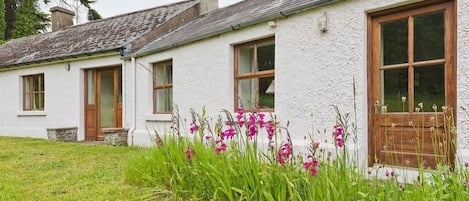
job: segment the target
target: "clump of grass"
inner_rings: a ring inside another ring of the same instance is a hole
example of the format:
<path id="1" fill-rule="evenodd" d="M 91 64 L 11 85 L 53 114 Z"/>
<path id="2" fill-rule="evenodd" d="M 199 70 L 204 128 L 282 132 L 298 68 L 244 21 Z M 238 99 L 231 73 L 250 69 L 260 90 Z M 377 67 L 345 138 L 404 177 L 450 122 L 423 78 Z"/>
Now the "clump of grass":
<path id="1" fill-rule="evenodd" d="M 117 147 L 101 145 L 89 145 L 72 143 L 50 142 L 46 140 L 40 139 L 5 137 L 0 137 L 0 200 L 123 200 L 140 200 L 149 194 L 144 189 L 125 183 L 123 170 L 130 157 L 142 152 L 142 148 L 130 147 Z"/>
<path id="2" fill-rule="evenodd" d="M 191 111 L 193 119 L 188 127 L 190 132 L 185 134 L 176 126 L 172 126 L 177 132 L 162 136 L 155 132 L 157 148 L 149 149 L 129 162 L 126 171 L 127 181 L 142 186 L 154 189 L 150 196 L 156 199 L 189 200 L 336 200 L 469 200 L 469 187 L 468 166 L 457 168 L 441 165 L 435 171 L 427 172 L 423 168 L 418 170 L 420 175 L 418 179 L 404 183 L 399 182 L 403 176 L 389 170 L 383 173 L 378 173 L 379 167 L 374 170 L 370 169 L 368 174 L 363 172 L 357 160 L 357 154 L 347 153 L 351 150 L 356 152 L 355 146 L 351 147 L 350 139 L 355 141 L 357 133 L 356 124 L 350 124 L 351 115 L 341 113 L 338 107 L 333 107 L 337 120 L 330 135 L 329 144 L 315 140 L 315 136 L 311 135 L 307 153 L 300 155 L 294 152 L 288 129 L 288 123 L 284 126 L 277 122 L 275 116 L 266 117 L 266 115 L 255 112 L 245 112 L 240 108 L 235 116 L 225 110 L 212 125 L 204 111 L 200 114 Z M 268 149 L 262 149 L 258 146 L 266 140 Z M 180 122 L 176 114 L 173 121 Z M 374 176 L 370 175 L 372 170 L 377 172 Z"/>

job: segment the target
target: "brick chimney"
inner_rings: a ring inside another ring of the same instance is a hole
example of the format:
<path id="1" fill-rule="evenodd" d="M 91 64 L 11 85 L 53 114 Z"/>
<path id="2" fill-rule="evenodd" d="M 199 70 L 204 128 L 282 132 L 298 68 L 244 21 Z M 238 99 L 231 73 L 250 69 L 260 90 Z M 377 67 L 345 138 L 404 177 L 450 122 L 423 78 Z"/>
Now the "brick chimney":
<path id="1" fill-rule="evenodd" d="M 51 17 L 51 25 L 52 32 L 57 31 L 66 27 L 73 26 L 73 17 L 75 16 L 74 12 L 67 9 L 60 7 L 56 6 L 51 8 L 50 7 Z"/>
<path id="2" fill-rule="evenodd" d="M 199 13 L 200 15 L 204 15 L 216 9 L 218 9 L 218 0 L 200 0 L 199 2 L 199 6 L 200 8 Z"/>

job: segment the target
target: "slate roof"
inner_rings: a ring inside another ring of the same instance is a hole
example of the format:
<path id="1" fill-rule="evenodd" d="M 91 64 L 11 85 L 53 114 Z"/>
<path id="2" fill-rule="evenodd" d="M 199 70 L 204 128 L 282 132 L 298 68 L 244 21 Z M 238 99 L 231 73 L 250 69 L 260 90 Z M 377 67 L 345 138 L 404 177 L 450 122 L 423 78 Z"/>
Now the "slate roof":
<path id="1" fill-rule="evenodd" d="M 218 35 L 224 33 L 244 27 L 294 14 L 305 10 L 310 9 L 340 0 L 245 0 L 228 7 L 218 9 L 196 19 L 175 31 L 163 37 L 158 38 L 154 41 L 149 43 L 131 55 L 137 57 L 157 52 L 162 50 Z"/>
<path id="2" fill-rule="evenodd" d="M 0 46 L 0 69 L 3 68 L 21 64 L 25 64 L 33 62 L 52 61 L 52 60 L 110 51 L 118 51 L 122 47 L 152 30 L 183 11 L 196 5 L 198 0 L 189 0 L 181 2 L 125 14 L 103 19 L 65 28 L 58 31 L 35 35 L 10 41 L 5 44 Z"/>

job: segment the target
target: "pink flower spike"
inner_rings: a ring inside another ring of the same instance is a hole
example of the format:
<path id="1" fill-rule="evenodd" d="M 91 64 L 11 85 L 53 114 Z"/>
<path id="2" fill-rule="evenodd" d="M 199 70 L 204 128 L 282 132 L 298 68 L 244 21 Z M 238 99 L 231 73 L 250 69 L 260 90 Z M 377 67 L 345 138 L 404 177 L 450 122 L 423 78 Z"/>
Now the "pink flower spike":
<path id="1" fill-rule="evenodd" d="M 271 140 L 272 140 L 273 137 L 275 133 L 275 129 L 274 126 L 273 121 L 268 121 L 267 128 L 268 139 Z"/>
<path id="2" fill-rule="evenodd" d="M 199 130 L 199 126 L 195 123 L 191 123 L 191 125 L 190 130 L 189 130 L 191 134 L 193 134 Z"/>
<path id="3" fill-rule="evenodd" d="M 265 114 L 261 114 L 263 113 L 259 114 L 259 119 L 258 123 L 259 121 L 259 126 L 260 128 L 264 128 L 265 126 L 265 121 L 264 120 Z"/>
<path id="4" fill-rule="evenodd" d="M 236 117 L 240 128 L 243 127 L 244 123 L 243 118 L 244 120 L 244 112 L 242 107 L 238 107 L 237 111 L 237 115 Z"/>
<path id="5" fill-rule="evenodd" d="M 309 170 L 311 165 L 312 165 L 312 162 L 306 161 L 305 163 L 304 161 L 304 166 L 305 170 Z"/>
<path id="6" fill-rule="evenodd" d="M 222 152 L 227 150 L 227 145 L 224 143 L 220 144 L 222 145 L 216 147 L 215 150 L 216 154 L 219 155 L 221 151 Z"/>
<path id="7" fill-rule="evenodd" d="M 317 171 L 316 167 L 312 167 L 314 168 L 311 168 L 311 176 L 313 176 L 313 177 L 317 175 Z"/>
<path id="8" fill-rule="evenodd" d="M 192 157 L 195 155 L 195 151 L 191 148 L 187 148 L 189 149 L 186 149 L 185 153 L 187 160 L 191 161 Z"/>
<path id="9" fill-rule="evenodd" d="M 207 139 L 207 141 L 213 138 L 212 137 L 211 135 L 210 135 L 205 135 L 204 137 L 206 141 Z"/>

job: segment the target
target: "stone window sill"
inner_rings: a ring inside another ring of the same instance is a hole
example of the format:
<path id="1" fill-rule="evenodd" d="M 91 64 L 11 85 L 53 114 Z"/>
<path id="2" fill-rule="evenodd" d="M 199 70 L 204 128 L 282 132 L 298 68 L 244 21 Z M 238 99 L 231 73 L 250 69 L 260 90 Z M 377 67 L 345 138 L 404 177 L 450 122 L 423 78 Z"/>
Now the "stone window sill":
<path id="1" fill-rule="evenodd" d="M 46 111 L 18 111 L 17 114 L 18 117 L 24 117 L 33 116 L 31 117 L 38 116 L 47 116 L 46 113 Z"/>

